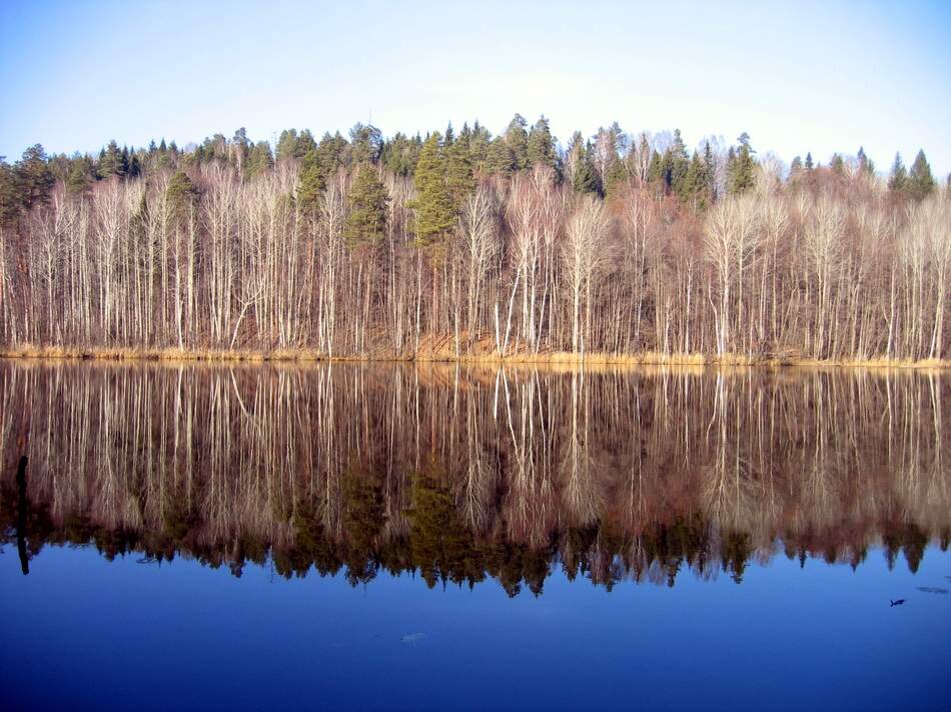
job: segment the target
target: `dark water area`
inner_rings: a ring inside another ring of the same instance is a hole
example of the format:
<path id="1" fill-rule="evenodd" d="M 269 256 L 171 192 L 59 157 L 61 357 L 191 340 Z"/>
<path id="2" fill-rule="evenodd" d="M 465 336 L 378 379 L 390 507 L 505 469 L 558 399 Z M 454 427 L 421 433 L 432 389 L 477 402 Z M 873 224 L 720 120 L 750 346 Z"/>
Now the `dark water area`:
<path id="1" fill-rule="evenodd" d="M 949 709 L 951 705 L 951 432 L 944 430 L 951 378 L 933 373 L 793 370 L 569 370 L 389 365 L 275 366 L 121 365 L 0 362 L 0 431 L 4 455 L 0 489 L 0 709 L 522 708 L 773 709 Z"/>

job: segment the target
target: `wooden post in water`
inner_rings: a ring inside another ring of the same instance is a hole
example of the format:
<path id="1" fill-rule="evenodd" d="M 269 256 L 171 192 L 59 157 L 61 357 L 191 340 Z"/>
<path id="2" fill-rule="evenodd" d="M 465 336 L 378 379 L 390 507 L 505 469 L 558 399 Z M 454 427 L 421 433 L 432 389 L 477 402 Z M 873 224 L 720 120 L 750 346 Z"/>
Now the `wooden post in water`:
<path id="1" fill-rule="evenodd" d="M 23 575 L 29 575 L 29 559 L 26 544 L 26 527 L 29 508 L 26 486 L 26 470 L 28 459 L 25 454 L 20 457 L 17 470 L 16 481 L 18 494 L 17 505 L 18 516 L 17 521 L 17 547 L 20 560 Z"/>

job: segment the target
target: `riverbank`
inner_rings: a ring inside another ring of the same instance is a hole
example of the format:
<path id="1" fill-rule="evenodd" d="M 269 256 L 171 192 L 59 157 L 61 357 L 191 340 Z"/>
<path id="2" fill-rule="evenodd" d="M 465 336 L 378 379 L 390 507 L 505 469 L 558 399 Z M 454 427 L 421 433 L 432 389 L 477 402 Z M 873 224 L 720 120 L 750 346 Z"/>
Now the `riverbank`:
<path id="1" fill-rule="evenodd" d="M 951 369 L 951 360 L 928 359 L 916 361 L 884 358 L 820 360 L 787 356 L 781 357 L 750 356 L 731 354 L 720 357 L 708 354 L 665 354 L 653 352 L 630 354 L 598 353 L 581 354 L 565 352 L 517 353 L 504 356 L 495 352 L 456 355 L 450 351 L 427 351 L 412 355 L 403 355 L 381 352 L 358 355 L 329 355 L 320 351 L 302 349 L 242 350 L 137 349 L 113 347 L 80 348 L 22 345 L 17 347 L 0 349 L 0 358 L 14 359 L 69 360 L 242 362 L 256 363 L 281 362 L 402 362 L 438 363 L 571 365 L 758 367 L 778 368 L 795 367 L 901 369 Z"/>

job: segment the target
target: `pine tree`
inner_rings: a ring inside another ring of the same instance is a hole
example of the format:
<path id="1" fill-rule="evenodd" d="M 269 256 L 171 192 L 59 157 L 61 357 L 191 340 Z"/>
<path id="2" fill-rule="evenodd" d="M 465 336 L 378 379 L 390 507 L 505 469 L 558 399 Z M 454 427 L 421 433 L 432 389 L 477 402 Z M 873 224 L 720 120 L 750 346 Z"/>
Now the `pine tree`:
<path id="1" fill-rule="evenodd" d="M 626 168 L 624 162 L 617 160 L 612 162 L 604 179 L 604 192 L 606 196 L 614 195 L 616 190 L 625 183 L 629 176 Z"/>
<path id="2" fill-rule="evenodd" d="M 674 140 L 671 146 L 665 154 L 665 181 L 668 190 L 683 198 L 684 188 L 684 183 L 690 162 L 679 128 L 674 131 Z"/>
<path id="3" fill-rule="evenodd" d="M 346 155 L 349 149 L 349 144 L 338 131 L 332 137 L 329 133 L 325 133 L 317 147 L 318 161 L 325 177 L 328 178 L 336 173 L 339 167 L 346 165 Z"/>
<path id="4" fill-rule="evenodd" d="M 473 126 L 468 140 L 469 154 L 475 171 L 488 171 L 487 164 L 490 146 L 492 139 L 491 133 L 476 121 Z"/>
<path id="5" fill-rule="evenodd" d="M 450 192 L 453 198 L 454 211 L 458 215 L 465 200 L 476 188 L 476 183 L 468 148 L 465 144 L 458 140 L 444 148 L 447 162 L 447 180 Z"/>
<path id="6" fill-rule="evenodd" d="M 380 179 L 378 171 L 368 160 L 360 166 L 355 177 L 348 196 L 349 213 L 346 221 L 345 236 L 349 245 L 354 248 L 377 245 L 382 241 L 385 235 L 389 197 L 385 187 Z"/>
<path id="7" fill-rule="evenodd" d="M 907 190 L 910 196 L 914 199 L 918 201 L 922 200 L 935 190 L 936 184 L 929 164 L 922 149 L 919 151 L 908 175 Z"/>
<path id="8" fill-rule="evenodd" d="M 296 129 L 287 129 L 282 131 L 279 137 L 276 149 L 276 159 L 278 162 L 296 157 L 298 152 L 298 139 Z"/>
<path id="9" fill-rule="evenodd" d="M 708 201 L 708 195 L 705 163 L 696 150 L 690 159 L 687 171 L 681 185 L 678 196 L 682 201 L 692 203 L 696 209 L 701 209 L 707 207 Z"/>
<path id="10" fill-rule="evenodd" d="M 447 167 L 440 135 L 437 131 L 428 137 L 422 147 L 414 178 L 417 190 L 417 197 L 412 206 L 416 210 L 415 225 L 415 241 L 418 246 L 438 246 L 455 225 L 455 211 L 447 177 Z"/>
<path id="11" fill-rule="evenodd" d="M 654 185 L 660 191 L 666 190 L 666 178 L 665 174 L 666 170 L 665 162 L 657 150 L 652 150 L 651 157 L 648 168 L 648 182 Z"/>
<path id="12" fill-rule="evenodd" d="M 807 152 L 804 164 L 805 171 L 810 174 L 814 168 L 814 164 L 811 152 Z"/>
<path id="13" fill-rule="evenodd" d="M 790 170 L 789 177 L 790 181 L 797 180 L 801 175 L 803 171 L 803 162 L 801 156 L 797 155 L 793 159 L 790 165 Z"/>
<path id="14" fill-rule="evenodd" d="M 410 139 L 402 133 L 398 133 L 384 143 L 380 160 L 392 174 L 402 177 L 413 175 L 419 154 L 421 144 L 418 138 Z"/>
<path id="15" fill-rule="evenodd" d="M 590 158 L 589 151 L 580 132 L 575 131 L 569 143 L 566 158 L 566 170 L 567 176 L 570 180 L 572 189 L 579 193 L 595 193 L 600 191 L 595 171 Z"/>
<path id="16" fill-rule="evenodd" d="M 303 129 L 298 136 L 296 155 L 301 158 L 311 151 L 316 149 L 317 144 L 310 130 L 308 129 Z"/>
<path id="17" fill-rule="evenodd" d="M 252 176 L 262 175 L 273 167 L 274 161 L 269 144 L 264 141 L 258 141 L 251 151 L 248 163 L 248 174 Z"/>
<path id="18" fill-rule="evenodd" d="M 485 168 L 490 174 L 506 176 L 510 174 L 518 168 L 518 162 L 516 157 L 509 144 L 501 137 L 497 137 L 491 141 L 488 147 Z"/>
<path id="19" fill-rule="evenodd" d="M 717 166 L 713 151 L 709 141 L 705 141 L 703 161 L 704 161 L 704 189 L 708 205 L 716 201 L 718 197 L 717 193 L 718 189 L 716 183 Z"/>
<path id="20" fill-rule="evenodd" d="M 739 194 L 751 189 L 755 184 L 755 161 L 753 157 L 754 151 L 750 146 L 748 134 L 744 132 L 738 139 L 740 145 L 738 150 L 733 155 L 733 161 L 728 166 L 728 188 L 730 193 Z"/>
<path id="21" fill-rule="evenodd" d="M 197 206 L 200 196 L 200 191 L 184 171 L 179 170 L 172 176 L 166 189 L 166 196 L 170 204 L 173 220 L 178 221 L 186 221 Z"/>
<path id="22" fill-rule="evenodd" d="M 874 175 L 874 164 L 867 156 L 864 151 L 864 148 L 860 146 L 857 156 L 858 166 L 860 173 L 870 176 Z"/>
<path id="23" fill-rule="evenodd" d="M 21 203 L 17 183 L 17 178 L 14 168 L 0 158 L 0 228 L 14 222 L 19 214 Z"/>
<path id="24" fill-rule="evenodd" d="M 833 173 L 838 176 L 844 176 L 845 170 L 845 165 L 843 157 L 835 152 L 830 160 L 830 168 Z"/>
<path id="25" fill-rule="evenodd" d="M 98 176 L 104 180 L 114 175 L 121 177 L 125 176 L 128 168 L 127 159 L 119 148 L 115 140 L 111 140 L 105 149 L 101 152 L 98 167 Z"/>
<path id="26" fill-rule="evenodd" d="M 888 182 L 888 186 L 891 191 L 898 193 L 906 191 L 906 184 L 908 179 L 906 170 L 901 158 L 900 153 L 896 153 L 895 159 L 891 170 Z"/>
<path id="27" fill-rule="evenodd" d="M 87 157 L 84 156 L 72 161 L 65 183 L 67 194 L 71 196 L 78 196 L 86 193 L 94 180 L 94 173 L 91 162 Z"/>
<path id="28" fill-rule="evenodd" d="M 25 150 L 21 159 L 15 166 L 15 176 L 17 189 L 20 204 L 27 210 L 38 204 L 48 202 L 54 183 L 54 177 L 49 167 L 46 154 L 41 144 L 37 144 Z"/>
<path id="29" fill-rule="evenodd" d="M 299 174 L 297 192 L 297 203 L 304 215 L 315 216 L 320 207 L 322 198 L 326 185 L 326 178 L 321 167 L 319 154 L 316 149 L 312 149 L 302 158 Z"/>
<path id="30" fill-rule="evenodd" d="M 542 115 L 529 132 L 527 144 L 527 161 L 529 166 L 541 164 L 552 168 L 556 168 L 557 157 L 554 144 L 554 140 L 551 133 L 549 120 Z"/>
<path id="31" fill-rule="evenodd" d="M 528 134 L 526 130 L 527 122 L 520 114 L 516 113 L 506 129 L 504 139 L 511 152 L 516 170 L 528 167 L 528 156 L 527 152 L 528 144 Z"/>
<path id="32" fill-rule="evenodd" d="M 382 153 L 383 145 L 382 133 L 379 129 L 371 125 L 365 125 L 359 122 L 350 129 L 350 147 L 351 163 L 358 164 L 368 162 L 375 163 L 379 160 Z"/>

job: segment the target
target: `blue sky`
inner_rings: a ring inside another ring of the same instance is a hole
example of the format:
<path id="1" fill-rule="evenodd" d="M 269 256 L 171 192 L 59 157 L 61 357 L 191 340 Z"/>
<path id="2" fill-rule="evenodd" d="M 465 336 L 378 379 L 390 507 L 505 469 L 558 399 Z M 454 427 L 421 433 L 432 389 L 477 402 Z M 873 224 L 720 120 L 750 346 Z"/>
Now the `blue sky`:
<path id="1" fill-rule="evenodd" d="M 922 146 L 939 176 L 951 170 L 951 2 L 595 2 L 345 2 L 18 2 L 1 0 L 0 13 L 0 155 L 16 158 L 26 146 L 39 141 L 51 152 L 96 151 L 111 138 L 133 146 L 164 137 L 183 144 L 245 126 L 253 139 L 273 139 L 284 127 L 310 128 L 318 134 L 371 119 L 385 134 L 442 128 L 477 118 L 493 132 L 501 132 L 515 111 L 532 120 L 544 113 L 563 142 L 577 128 L 588 134 L 616 119 L 626 131 L 681 129 L 689 146 L 712 134 L 731 140 L 746 130 L 759 152 L 773 151 L 786 161 L 809 150 L 824 163 L 832 152 L 856 153 L 860 143 L 883 171 L 899 150 L 908 164 Z"/>

